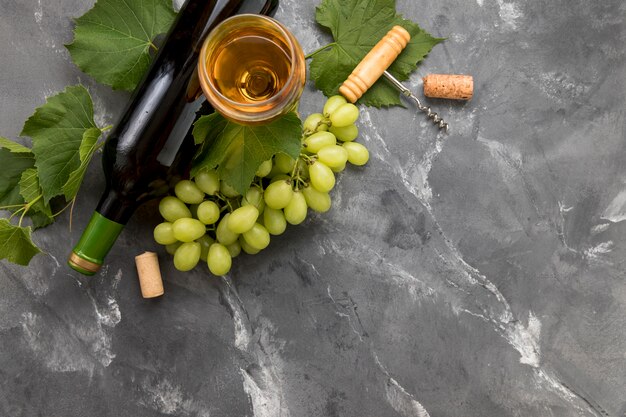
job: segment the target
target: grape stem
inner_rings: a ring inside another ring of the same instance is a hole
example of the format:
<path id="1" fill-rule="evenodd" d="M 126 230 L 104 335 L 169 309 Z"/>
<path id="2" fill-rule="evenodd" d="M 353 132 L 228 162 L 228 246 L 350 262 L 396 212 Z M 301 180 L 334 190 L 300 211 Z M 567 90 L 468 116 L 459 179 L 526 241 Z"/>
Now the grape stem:
<path id="1" fill-rule="evenodd" d="M 296 181 L 296 191 L 298 191 L 308 186 L 308 181 L 306 181 L 303 179 L 299 177 L 298 177 Z"/>
<path id="2" fill-rule="evenodd" d="M 226 202 L 229 212 L 232 212 L 233 210 L 233 208 L 231 204 L 230 200 L 226 200 Z"/>
<path id="3" fill-rule="evenodd" d="M 226 197 L 222 194 L 218 192 L 218 193 L 215 194 L 215 197 L 224 204 L 225 202 L 225 205 L 221 205 L 220 211 L 221 213 L 224 209 L 228 209 L 230 213 L 231 212 L 233 211 L 233 208 L 231 204 L 230 199 Z"/>
<path id="4" fill-rule="evenodd" d="M 332 125 L 328 117 L 324 117 L 324 119 L 319 121 L 316 126 L 313 130 L 306 129 L 303 133 L 303 138 L 307 137 L 315 133 L 317 133 L 320 126 L 325 125 L 329 127 Z"/>
<path id="5" fill-rule="evenodd" d="M 316 161 L 318 159 L 314 156 L 312 157 L 302 153 L 301 152 L 300 157 L 301 159 L 309 165 L 310 165 Z"/>
<path id="6" fill-rule="evenodd" d="M 298 185 L 300 180 L 299 169 L 298 164 L 300 157 L 299 157 L 294 164 L 294 166 L 290 176 L 291 176 L 292 180 L 294 180 L 294 190 L 298 192 Z"/>

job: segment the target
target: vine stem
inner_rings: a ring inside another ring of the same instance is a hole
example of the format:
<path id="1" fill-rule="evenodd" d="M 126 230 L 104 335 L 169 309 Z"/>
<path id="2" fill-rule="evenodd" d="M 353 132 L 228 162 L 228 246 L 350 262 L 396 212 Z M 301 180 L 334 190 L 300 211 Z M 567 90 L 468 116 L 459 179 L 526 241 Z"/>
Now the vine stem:
<path id="1" fill-rule="evenodd" d="M 75 197 L 62 208 L 61 210 L 56 213 L 52 214 L 52 217 L 56 217 L 64 212 L 68 207 L 73 206 L 76 199 L 76 197 Z"/>
<path id="2" fill-rule="evenodd" d="M 24 209 L 20 217 L 18 224 L 19 227 L 22 227 L 22 223 L 25 216 L 33 205 L 44 197 L 41 193 L 40 195 L 24 206 Z"/>
<path id="3" fill-rule="evenodd" d="M 0 210 L 8 210 L 12 208 L 17 208 L 25 206 L 22 204 L 18 204 L 14 205 L 0 206 Z"/>
<path id="4" fill-rule="evenodd" d="M 329 48 L 330 47 L 334 46 L 338 43 L 335 42 L 333 42 L 331 43 L 326 45 L 322 47 L 321 47 L 305 56 L 305 59 L 309 59 L 311 58 L 320 52 Z"/>
<path id="5" fill-rule="evenodd" d="M 69 230 L 71 234 L 73 222 L 73 213 L 75 205 L 76 199 L 76 197 L 74 197 L 71 202 L 70 216 L 69 223 Z M 67 208 L 67 204 L 66 207 L 62 210 L 64 210 Z"/>
<path id="6" fill-rule="evenodd" d="M 9 220 L 11 220 L 17 215 L 23 211 L 24 211 L 26 206 L 24 204 L 23 206 L 14 212 L 13 212 L 9 218 Z"/>
<path id="7" fill-rule="evenodd" d="M 106 142 L 104 141 L 102 141 L 98 143 L 94 146 L 94 150 L 93 151 L 94 153 L 100 149 L 104 146 Z"/>

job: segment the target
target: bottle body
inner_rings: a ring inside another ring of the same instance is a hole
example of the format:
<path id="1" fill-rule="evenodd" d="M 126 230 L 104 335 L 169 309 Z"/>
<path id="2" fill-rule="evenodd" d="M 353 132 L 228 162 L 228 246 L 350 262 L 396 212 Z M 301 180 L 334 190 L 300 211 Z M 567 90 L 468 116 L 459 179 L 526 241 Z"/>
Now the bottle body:
<path id="1" fill-rule="evenodd" d="M 229 0 L 216 2 L 203 0 L 187 0 L 148 72 L 133 94 L 128 106 L 104 146 L 103 153 L 103 165 L 106 181 L 106 188 L 93 216 L 78 244 L 70 256 L 69 265 L 83 274 L 94 274 L 99 268 L 123 227 L 140 204 L 163 193 L 167 188 L 169 176 L 182 171 L 188 166 L 193 156 L 194 143 L 191 134 L 191 126 L 204 100 L 200 93 L 196 69 L 202 43 L 212 28 L 225 19 L 237 13 L 254 13 L 273 14 L 279 0 Z M 211 110 L 205 107 L 205 113 Z"/>

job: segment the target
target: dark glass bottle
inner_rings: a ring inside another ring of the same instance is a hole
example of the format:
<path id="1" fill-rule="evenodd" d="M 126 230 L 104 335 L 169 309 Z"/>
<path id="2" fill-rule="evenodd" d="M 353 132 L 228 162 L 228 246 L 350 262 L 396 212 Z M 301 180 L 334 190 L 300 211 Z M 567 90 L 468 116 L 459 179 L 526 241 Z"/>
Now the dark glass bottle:
<path id="1" fill-rule="evenodd" d="M 197 64 L 203 41 L 211 30 L 223 20 L 235 14 L 249 13 L 273 15 L 279 0 L 187 0 L 148 72 L 133 94 L 129 104 L 104 146 L 103 165 L 106 181 L 106 189 L 86 229 L 67 262 L 74 269 L 89 276 L 97 272 L 121 231 L 137 207 L 146 201 L 157 196 L 167 185 L 167 178 L 173 174 L 183 172 L 189 164 L 193 155 L 193 139 L 191 135 L 191 126 L 204 101 L 204 97 L 197 97 L 200 91 L 197 76 Z M 203 113 L 211 112 L 210 107 L 205 104 Z"/>

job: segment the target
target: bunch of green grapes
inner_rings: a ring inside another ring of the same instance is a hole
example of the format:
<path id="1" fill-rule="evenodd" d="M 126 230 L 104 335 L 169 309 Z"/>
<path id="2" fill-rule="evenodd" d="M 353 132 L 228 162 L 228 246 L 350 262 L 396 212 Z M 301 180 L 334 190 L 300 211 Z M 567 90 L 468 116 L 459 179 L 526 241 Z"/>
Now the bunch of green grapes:
<path id="1" fill-rule="evenodd" d="M 363 165 L 369 160 L 369 153 L 364 145 L 354 142 L 358 135 L 357 121 L 359 114 L 358 108 L 341 96 L 333 96 L 327 100 L 322 113 L 311 114 L 304 122 L 301 153 L 297 159 L 281 153 L 262 163 L 250 188 L 242 195 L 220 179 L 216 170 L 206 170 L 197 174 L 193 180 L 181 180 L 174 186 L 174 196 L 164 197 L 159 204 L 159 211 L 165 221 L 154 228 L 154 238 L 157 243 L 164 245 L 167 252 L 173 255 L 175 269 L 182 271 L 192 270 L 202 259 L 214 275 L 226 275 L 232 266 L 232 259 L 242 253 L 257 254 L 269 245 L 271 236 L 281 235 L 286 229 L 287 224 L 297 225 L 305 220 L 309 209 L 318 212 L 327 212 L 331 206 L 330 192 L 335 184 L 335 174 L 345 170 L 346 164 Z"/>

